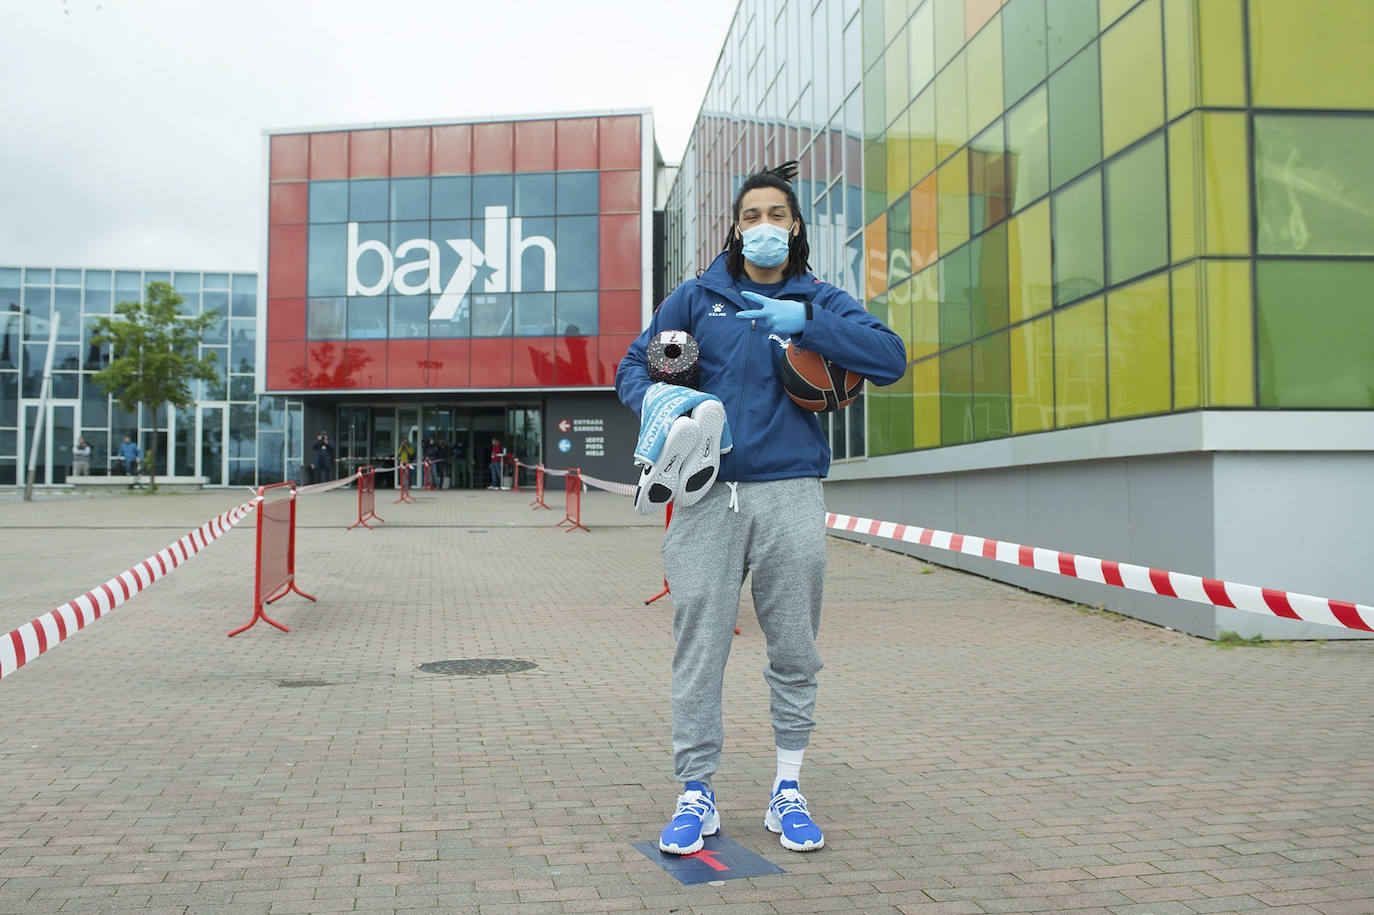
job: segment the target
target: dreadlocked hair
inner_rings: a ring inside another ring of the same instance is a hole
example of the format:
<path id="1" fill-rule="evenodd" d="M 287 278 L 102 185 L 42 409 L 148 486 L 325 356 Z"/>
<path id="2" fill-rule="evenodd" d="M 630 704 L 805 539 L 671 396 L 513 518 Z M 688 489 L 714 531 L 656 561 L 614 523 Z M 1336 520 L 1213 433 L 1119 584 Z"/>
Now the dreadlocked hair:
<path id="1" fill-rule="evenodd" d="M 736 232 L 744 196 L 751 190 L 771 187 L 782 191 L 797 223 L 797 232 L 789 238 L 789 255 L 784 267 L 783 276 L 785 280 L 809 272 L 809 245 L 798 199 L 792 185 L 798 171 L 798 161 L 789 160 L 773 168 L 761 170 L 747 177 L 738 191 L 733 203 L 730 223 L 723 248 L 727 255 L 726 266 L 732 278 L 737 281 L 743 271 L 745 261 L 742 251 L 742 240 Z"/>

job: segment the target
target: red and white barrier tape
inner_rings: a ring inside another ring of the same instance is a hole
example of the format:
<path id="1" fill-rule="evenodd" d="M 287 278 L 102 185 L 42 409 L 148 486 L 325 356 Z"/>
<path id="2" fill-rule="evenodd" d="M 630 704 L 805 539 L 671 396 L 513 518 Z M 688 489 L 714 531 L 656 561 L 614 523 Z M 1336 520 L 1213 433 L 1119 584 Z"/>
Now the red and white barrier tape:
<path id="1" fill-rule="evenodd" d="M 9 675 L 29 661 L 111 611 L 207 547 L 249 514 L 257 505 L 254 499 L 220 515 L 127 571 L 44 615 L 11 631 L 7 637 L 0 637 L 0 678 Z"/>
<path id="2" fill-rule="evenodd" d="M 543 472 L 549 476 L 565 476 L 570 472 L 565 469 L 561 470 L 543 467 Z M 542 465 L 529 465 L 517 460 L 516 463 L 518 467 L 522 467 L 531 470 L 535 470 Z"/>
<path id="3" fill-rule="evenodd" d="M 840 514 L 829 513 L 825 525 L 830 529 L 922 545 L 1137 591 L 1245 611 L 1374 633 L 1374 607 L 1297 593 L 1259 587 L 967 535 Z"/>
<path id="4" fill-rule="evenodd" d="M 622 483 L 601 480 L 584 474 L 580 474 L 580 478 L 587 484 L 610 492 L 626 496 L 633 496 L 635 488 L 633 485 Z"/>
<path id="5" fill-rule="evenodd" d="M 360 477 L 361 473 L 356 471 L 349 476 L 330 481 L 297 488 L 297 495 L 304 495 L 324 492 L 343 487 L 355 481 Z"/>

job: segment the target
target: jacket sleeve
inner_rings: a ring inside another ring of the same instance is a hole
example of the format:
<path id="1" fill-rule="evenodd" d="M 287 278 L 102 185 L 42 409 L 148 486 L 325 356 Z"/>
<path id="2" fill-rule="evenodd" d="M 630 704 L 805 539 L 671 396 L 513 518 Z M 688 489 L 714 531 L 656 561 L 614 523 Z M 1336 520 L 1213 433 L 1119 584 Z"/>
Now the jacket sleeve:
<path id="1" fill-rule="evenodd" d="M 907 356 L 904 342 L 898 335 L 869 313 L 853 297 L 831 285 L 814 300 L 798 344 L 804 349 L 815 351 L 840 366 L 857 373 L 878 386 L 892 384 L 904 375 L 907 365 Z"/>
<path id="2" fill-rule="evenodd" d="M 651 383 L 648 372 L 647 357 L 648 341 L 663 330 L 682 330 L 690 333 L 690 311 L 688 306 L 694 281 L 689 281 L 681 285 L 668 296 L 656 311 L 648 327 L 630 345 L 627 352 L 618 365 L 615 381 L 616 390 L 621 401 L 638 415 L 641 410 L 644 394 Z"/>

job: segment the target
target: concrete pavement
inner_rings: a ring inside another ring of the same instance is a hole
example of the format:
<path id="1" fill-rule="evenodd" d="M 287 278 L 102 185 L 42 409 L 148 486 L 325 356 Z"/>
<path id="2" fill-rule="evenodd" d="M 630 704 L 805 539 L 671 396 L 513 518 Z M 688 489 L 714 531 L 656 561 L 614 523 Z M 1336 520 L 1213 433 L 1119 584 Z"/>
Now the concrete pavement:
<path id="1" fill-rule="evenodd" d="M 1161 915 L 1259 910 L 1330 915 L 1374 913 L 1374 643 L 1303 643 L 1232 649 L 832 537 L 824 616 L 819 721 L 801 781 L 828 845 L 809 856 L 787 852 L 760 825 L 773 770 L 762 642 L 746 591 L 726 687 L 726 753 L 715 783 L 726 834 L 787 870 L 780 875 L 682 887 L 630 844 L 655 838 L 672 809 L 667 670 L 671 653 L 670 606 L 642 602 L 661 586 L 661 516 L 641 519 L 623 496 L 588 491 L 581 512 L 592 532 L 563 533 L 561 487 L 545 512 L 528 509 L 530 494 L 443 491 L 400 506 L 378 491 L 379 529 L 347 531 L 356 497 L 347 490 L 302 499 L 297 578 L 318 604 L 290 595 L 268 609 L 291 633 L 262 625 L 227 639 L 252 613 L 253 517 L 144 593 L 0 682 L 0 912 L 605 912 L 1091 912 Z M 0 579 L 4 584 L 3 633 L 102 582 L 244 498 L 246 491 L 192 495 L 65 497 L 0 502 Z M 420 663 L 463 658 L 526 659 L 537 668 L 474 678 L 421 673 Z"/>

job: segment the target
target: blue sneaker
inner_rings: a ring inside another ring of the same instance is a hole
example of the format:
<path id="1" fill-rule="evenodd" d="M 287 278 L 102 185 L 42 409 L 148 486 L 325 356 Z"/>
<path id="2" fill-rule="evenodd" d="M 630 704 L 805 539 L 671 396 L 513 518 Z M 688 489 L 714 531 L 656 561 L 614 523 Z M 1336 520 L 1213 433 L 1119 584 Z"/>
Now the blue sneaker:
<path id="1" fill-rule="evenodd" d="M 780 834 L 780 842 L 783 847 L 795 851 L 803 852 L 821 849 L 824 843 L 822 831 L 809 815 L 806 800 L 799 791 L 798 781 L 784 780 L 779 785 L 771 800 L 763 823 L 768 831 Z"/>
<path id="2" fill-rule="evenodd" d="M 702 782 L 692 781 L 685 784 L 683 793 L 678 797 L 674 817 L 662 833 L 658 848 L 667 853 L 685 855 L 694 853 L 704 847 L 704 837 L 714 835 L 720 830 L 720 819 L 714 803 L 714 796 Z"/>

